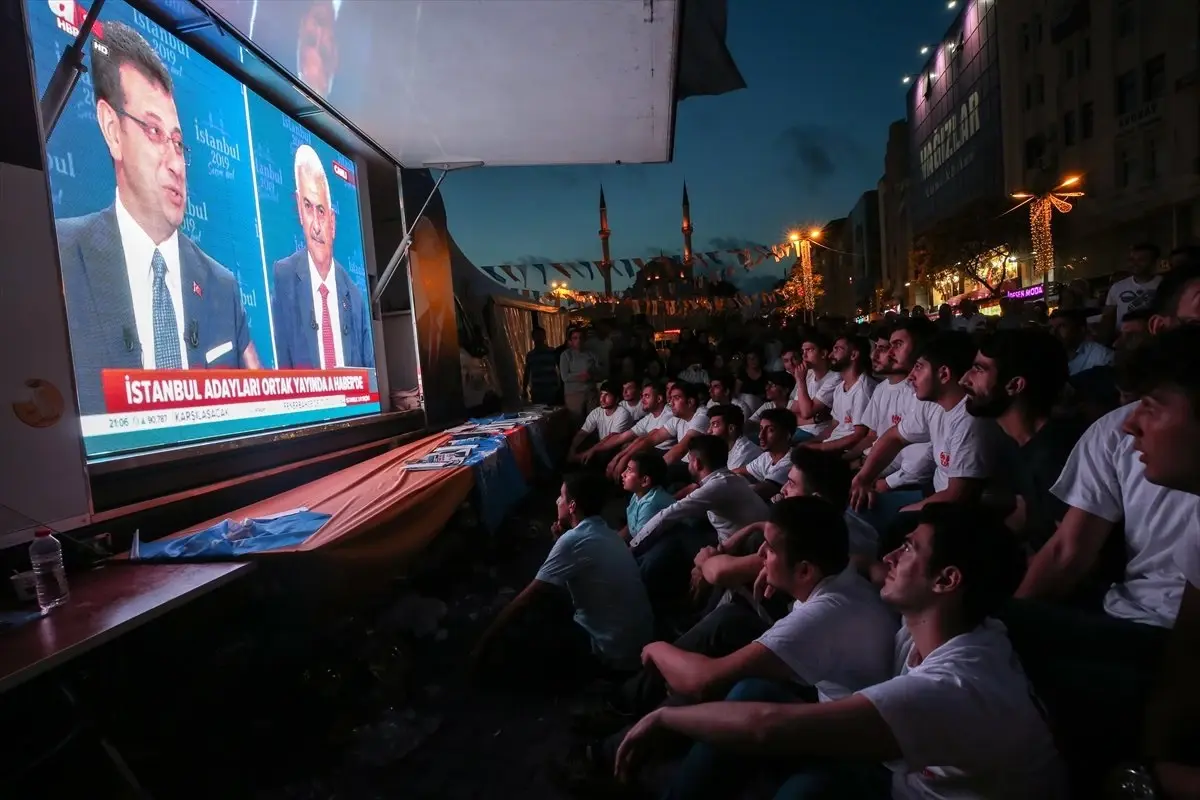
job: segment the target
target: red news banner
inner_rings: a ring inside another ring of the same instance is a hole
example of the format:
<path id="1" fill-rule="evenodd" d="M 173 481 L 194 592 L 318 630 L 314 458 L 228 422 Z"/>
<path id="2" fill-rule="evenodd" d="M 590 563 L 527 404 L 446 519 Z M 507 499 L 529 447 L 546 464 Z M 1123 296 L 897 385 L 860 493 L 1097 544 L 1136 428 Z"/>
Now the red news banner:
<path id="1" fill-rule="evenodd" d="M 102 374 L 106 413 L 111 414 L 218 406 L 232 406 L 267 402 L 324 398 L 340 398 L 346 405 L 379 402 L 378 391 L 372 391 L 368 370 L 358 369 L 310 370 L 119 370 L 105 369 Z"/>

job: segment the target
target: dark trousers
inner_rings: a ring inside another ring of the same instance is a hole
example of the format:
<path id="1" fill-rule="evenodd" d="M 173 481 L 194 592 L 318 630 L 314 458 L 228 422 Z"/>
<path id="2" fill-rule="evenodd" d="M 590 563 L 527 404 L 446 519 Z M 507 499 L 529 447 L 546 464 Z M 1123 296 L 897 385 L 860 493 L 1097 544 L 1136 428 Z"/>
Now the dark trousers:
<path id="1" fill-rule="evenodd" d="M 1071 764 L 1112 764 L 1122 760 L 1136 760 L 1139 755 L 1145 705 L 1158 674 L 1159 665 L 1170 630 L 1113 618 L 1105 614 L 1036 601 L 1012 600 L 1001 617 L 1026 672 L 1049 713 L 1061 751 Z M 1086 771 L 1099 774 L 1093 767 Z"/>
<path id="2" fill-rule="evenodd" d="M 500 631 L 490 645 L 480 666 L 480 678 L 486 682 L 513 687 L 558 689 L 585 684 L 599 677 L 610 677 L 612 673 L 593 652 L 590 635 L 573 620 L 574 609 L 566 592 L 556 591 L 542 594 L 506 627 Z"/>
<path id="3" fill-rule="evenodd" d="M 685 651 L 716 658 L 728 655 L 755 641 L 769 626 L 742 598 L 736 598 L 731 602 L 718 606 L 674 642 L 675 646 Z M 623 712 L 642 716 L 656 708 L 667 699 L 669 691 L 666 681 L 655 667 L 651 665 L 645 667 L 621 686 L 614 698 L 614 704 Z"/>
<path id="4" fill-rule="evenodd" d="M 774 800 L 883 800 L 890 797 L 890 773 L 880 764 L 809 760 L 795 757 L 760 758 L 702 743 L 694 743 L 663 796 L 667 800 L 724 800 L 738 797 L 750 784 L 765 780 L 775 791 Z M 766 680 L 753 679 L 739 682 L 726 697 L 726 701 L 782 703 L 815 702 L 815 691 Z"/>
<path id="5" fill-rule="evenodd" d="M 717 535 L 709 523 L 695 521 L 678 525 L 664 532 L 643 551 L 635 555 L 640 571 L 654 610 L 656 619 L 665 630 L 671 630 L 672 620 L 687 612 L 689 600 L 688 593 L 691 572 L 696 554 L 704 547 L 717 545 Z"/>

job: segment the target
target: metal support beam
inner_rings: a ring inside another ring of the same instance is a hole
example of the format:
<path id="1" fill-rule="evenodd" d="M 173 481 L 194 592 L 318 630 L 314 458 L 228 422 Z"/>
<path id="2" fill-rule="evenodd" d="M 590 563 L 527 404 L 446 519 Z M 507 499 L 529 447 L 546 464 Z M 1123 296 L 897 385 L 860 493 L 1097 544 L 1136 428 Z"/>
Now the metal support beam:
<path id="1" fill-rule="evenodd" d="M 104 0 L 93 0 L 92 4 L 79 28 L 79 32 L 71 46 L 64 51 L 40 101 L 40 110 L 43 123 L 45 140 L 48 141 L 80 77 L 86 70 L 84 63 L 84 50 L 100 11 L 104 5 Z"/>
<path id="2" fill-rule="evenodd" d="M 390 259 L 386 268 L 379 276 L 372 298 L 373 305 L 380 303 L 382 296 L 396 271 L 407 255 L 412 243 L 412 234 L 443 181 L 451 171 L 465 169 L 483 165 L 481 161 L 472 162 L 429 164 L 426 168 L 442 170 L 433 187 L 420 209 L 410 222 L 402 217 L 402 223 L 405 228 L 404 236 Z M 400 186 L 401 198 L 403 197 L 403 186 L 402 181 Z M 401 203 L 403 210 L 403 199 Z"/>

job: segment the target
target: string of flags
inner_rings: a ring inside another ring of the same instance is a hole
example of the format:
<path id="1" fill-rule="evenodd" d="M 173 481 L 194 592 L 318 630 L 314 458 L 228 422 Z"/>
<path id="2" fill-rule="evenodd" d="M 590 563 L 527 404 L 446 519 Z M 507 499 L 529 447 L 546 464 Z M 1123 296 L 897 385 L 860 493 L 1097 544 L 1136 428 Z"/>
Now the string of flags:
<path id="1" fill-rule="evenodd" d="M 787 243 L 772 246 L 750 245 L 744 248 L 693 253 L 693 266 L 698 274 L 702 269 L 704 275 L 713 280 L 734 277 L 737 266 L 748 272 L 769 258 L 777 262 L 784 258 L 792 247 Z M 592 280 L 604 264 L 600 261 L 567 261 L 535 264 L 507 264 L 479 267 L 483 272 L 502 285 L 512 283 L 527 286 L 530 270 L 534 271 L 540 277 L 543 284 L 548 285 L 550 280 L 557 280 L 555 273 L 569 279 L 578 278 Z M 645 265 L 657 259 L 652 257 L 612 259 L 611 266 L 615 274 L 635 278 Z"/>

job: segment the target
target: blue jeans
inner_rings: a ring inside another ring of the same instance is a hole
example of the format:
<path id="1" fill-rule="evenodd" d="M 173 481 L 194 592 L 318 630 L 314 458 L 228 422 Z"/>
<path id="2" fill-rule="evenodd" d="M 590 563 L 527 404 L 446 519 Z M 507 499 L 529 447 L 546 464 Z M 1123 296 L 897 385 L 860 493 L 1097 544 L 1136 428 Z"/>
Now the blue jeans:
<path id="1" fill-rule="evenodd" d="M 924 493 L 917 489 L 900 489 L 877 494 L 873 506 L 856 512 L 860 517 L 874 528 L 879 535 L 881 543 L 891 527 L 900 515 L 900 510 L 906 506 L 922 501 L 925 497 Z M 886 553 L 880 552 L 880 557 Z"/>
<path id="2" fill-rule="evenodd" d="M 756 758 L 698 742 L 692 746 L 664 795 L 664 800 L 726 800 L 740 795 L 750 781 L 764 773 L 780 785 L 774 800 L 814 800 L 826 798 L 842 800 L 884 800 L 890 796 L 890 774 L 879 764 L 810 760 L 799 758 Z M 761 679 L 748 679 L 738 683 L 727 696 L 726 701 L 785 703 L 802 702 L 799 688 Z"/>
<path id="3" fill-rule="evenodd" d="M 813 439 L 814 435 L 806 431 L 797 429 L 793 435 L 792 440 L 793 444 L 798 444 Z"/>

